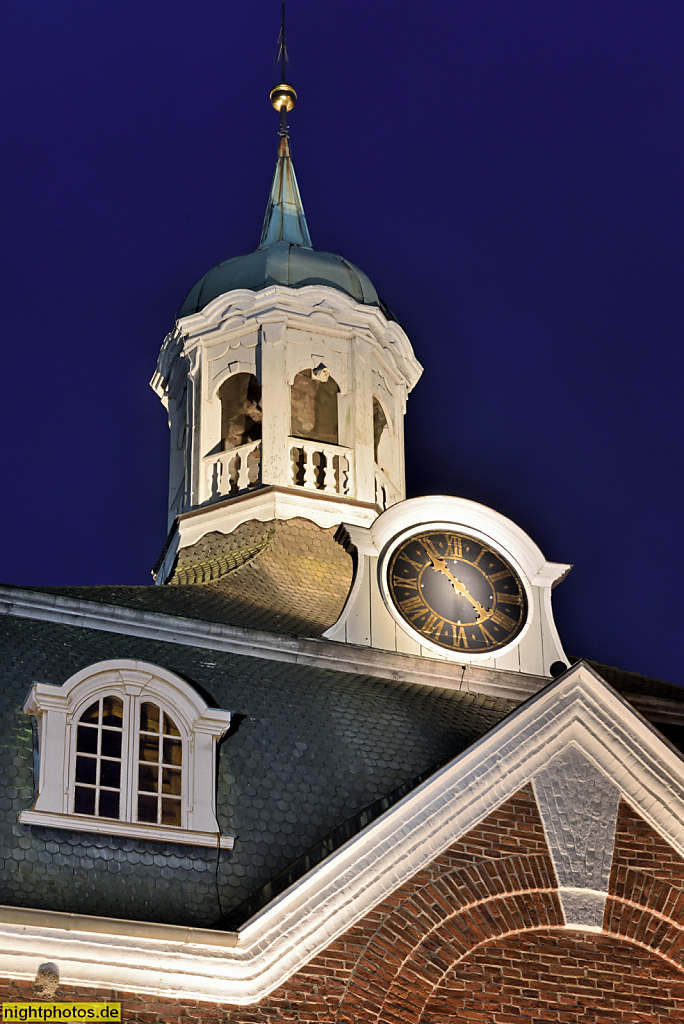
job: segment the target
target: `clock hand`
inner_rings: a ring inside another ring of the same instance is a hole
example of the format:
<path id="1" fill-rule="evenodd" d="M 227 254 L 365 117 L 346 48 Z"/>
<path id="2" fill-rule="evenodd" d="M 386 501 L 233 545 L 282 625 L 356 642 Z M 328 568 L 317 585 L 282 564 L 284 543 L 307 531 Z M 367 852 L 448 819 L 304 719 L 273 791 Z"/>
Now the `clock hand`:
<path id="1" fill-rule="evenodd" d="M 472 597 L 463 583 L 455 576 L 450 571 L 447 567 L 445 561 L 435 550 L 430 542 L 421 539 L 421 542 L 435 570 L 442 573 L 447 576 L 455 590 L 463 596 L 472 604 L 481 620 L 486 619 L 489 615 L 490 610 L 483 607 L 476 599 Z"/>

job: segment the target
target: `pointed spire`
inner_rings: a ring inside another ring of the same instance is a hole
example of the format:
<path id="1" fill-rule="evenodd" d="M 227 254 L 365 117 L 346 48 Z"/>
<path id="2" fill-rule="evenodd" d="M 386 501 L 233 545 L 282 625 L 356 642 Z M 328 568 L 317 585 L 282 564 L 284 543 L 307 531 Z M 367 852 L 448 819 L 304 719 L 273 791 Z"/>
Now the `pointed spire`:
<path id="1" fill-rule="evenodd" d="M 281 134 L 277 162 L 261 235 L 260 249 L 277 242 L 284 241 L 312 249 L 311 240 L 289 148 L 289 141 L 286 134 Z"/>

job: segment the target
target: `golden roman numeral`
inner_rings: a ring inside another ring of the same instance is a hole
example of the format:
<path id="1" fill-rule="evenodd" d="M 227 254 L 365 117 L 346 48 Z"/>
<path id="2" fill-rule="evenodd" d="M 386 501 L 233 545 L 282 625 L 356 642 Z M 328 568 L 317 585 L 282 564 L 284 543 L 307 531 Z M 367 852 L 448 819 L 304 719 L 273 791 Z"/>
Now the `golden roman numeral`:
<path id="1" fill-rule="evenodd" d="M 459 558 L 459 559 L 463 557 L 462 544 L 462 539 L 460 536 L 452 535 L 447 535 L 446 542 L 446 549 L 444 557 Z"/>
<path id="2" fill-rule="evenodd" d="M 421 626 L 421 630 L 426 633 L 435 634 L 441 633 L 441 631 L 445 624 L 445 620 L 431 613 L 427 619 Z"/>
<path id="3" fill-rule="evenodd" d="M 457 626 L 454 638 L 456 646 L 460 648 L 461 647 L 468 649 L 469 647 L 467 636 L 464 627 L 461 625 Z"/>
<path id="4" fill-rule="evenodd" d="M 420 571 L 423 567 L 423 563 L 416 561 L 409 557 L 406 552 L 402 552 L 399 557 L 398 561 L 402 559 L 410 564 L 416 571 Z"/>
<path id="5" fill-rule="evenodd" d="M 487 643 L 491 644 L 495 644 L 497 642 L 495 637 L 490 634 L 484 625 L 480 625 L 480 629 L 483 637 Z"/>
<path id="6" fill-rule="evenodd" d="M 494 582 L 503 579 L 512 575 L 511 569 L 505 569 L 489 576 L 489 581 Z"/>
<path id="7" fill-rule="evenodd" d="M 401 603 L 401 610 L 408 615 L 414 615 L 421 612 L 427 615 L 428 611 L 421 596 L 414 596 Z"/>
<path id="8" fill-rule="evenodd" d="M 502 627 L 507 631 L 511 631 L 515 627 L 516 623 L 515 620 L 506 614 L 499 610 L 496 610 L 491 616 L 491 621 Z"/>
<path id="9" fill-rule="evenodd" d="M 509 594 L 497 591 L 497 597 L 498 603 L 505 604 L 518 605 L 518 606 L 522 604 L 522 599 L 520 595 L 516 594 Z"/>
<path id="10" fill-rule="evenodd" d="M 418 578 L 404 578 L 393 574 L 392 581 L 392 585 L 395 587 L 403 587 L 409 590 L 418 590 Z"/>

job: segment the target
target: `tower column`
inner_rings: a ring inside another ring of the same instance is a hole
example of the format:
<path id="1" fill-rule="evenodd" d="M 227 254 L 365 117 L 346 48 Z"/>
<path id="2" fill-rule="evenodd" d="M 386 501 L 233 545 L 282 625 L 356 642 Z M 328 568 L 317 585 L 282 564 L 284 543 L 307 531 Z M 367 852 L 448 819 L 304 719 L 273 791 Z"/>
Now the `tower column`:
<path id="1" fill-rule="evenodd" d="M 353 376 L 354 424 L 354 440 L 356 471 L 356 497 L 362 501 L 375 502 L 375 496 L 373 417 L 372 394 L 372 348 L 369 342 L 357 336 L 354 341 Z"/>
<path id="2" fill-rule="evenodd" d="M 288 448 L 288 439 L 290 432 L 290 411 L 289 388 L 286 374 L 287 328 L 285 322 L 261 324 L 260 333 L 260 368 L 263 416 L 262 427 L 262 451 L 261 476 L 263 484 L 291 486 L 290 455 Z"/>

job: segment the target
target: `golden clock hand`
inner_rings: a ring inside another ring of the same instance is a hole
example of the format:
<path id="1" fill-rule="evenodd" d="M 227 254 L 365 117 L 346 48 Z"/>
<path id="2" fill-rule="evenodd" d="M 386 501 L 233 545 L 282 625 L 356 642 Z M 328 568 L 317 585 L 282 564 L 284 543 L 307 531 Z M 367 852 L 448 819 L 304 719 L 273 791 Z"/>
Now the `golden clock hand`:
<path id="1" fill-rule="evenodd" d="M 474 598 L 470 594 L 466 587 L 458 578 L 453 575 L 447 567 L 445 561 L 435 550 L 431 543 L 421 538 L 421 542 L 435 570 L 440 572 L 447 576 L 456 591 L 466 598 L 473 606 L 478 614 L 479 618 L 483 620 L 488 617 L 490 610 L 486 609 Z"/>

